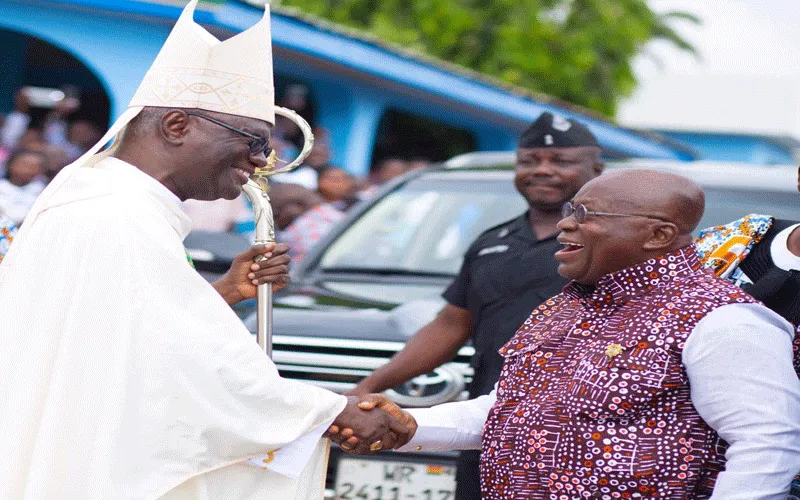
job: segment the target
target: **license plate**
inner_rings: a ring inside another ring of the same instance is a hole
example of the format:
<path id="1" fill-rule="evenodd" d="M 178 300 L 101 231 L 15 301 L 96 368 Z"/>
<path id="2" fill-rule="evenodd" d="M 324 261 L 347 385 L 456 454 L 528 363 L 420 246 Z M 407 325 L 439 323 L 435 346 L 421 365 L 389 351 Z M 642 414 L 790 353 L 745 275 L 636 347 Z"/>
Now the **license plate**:
<path id="1" fill-rule="evenodd" d="M 337 500 L 453 500 L 455 489 L 455 466 L 429 463 L 400 462 L 357 459 L 343 457 L 339 460 L 335 491 Z"/>

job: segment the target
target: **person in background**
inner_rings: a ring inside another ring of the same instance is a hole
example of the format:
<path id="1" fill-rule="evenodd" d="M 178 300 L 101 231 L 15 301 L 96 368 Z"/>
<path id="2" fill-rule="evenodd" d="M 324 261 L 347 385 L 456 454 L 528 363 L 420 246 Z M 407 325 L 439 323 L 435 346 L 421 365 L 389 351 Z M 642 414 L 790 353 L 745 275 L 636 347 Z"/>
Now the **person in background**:
<path id="1" fill-rule="evenodd" d="M 33 204 L 37 196 L 41 193 L 45 186 L 41 178 L 44 173 L 47 159 L 43 152 L 26 149 L 18 149 L 10 156 L 6 166 L 5 178 L 0 181 L 0 212 L 4 213 L 11 221 L 18 225 L 22 223 L 27 213 Z"/>
<path id="2" fill-rule="evenodd" d="M 15 93 L 14 100 L 14 110 L 7 115 L 0 133 L 0 141 L 4 146 L 10 150 L 17 148 L 21 137 L 29 128 L 31 118 L 29 114 L 30 108 L 29 100 L 26 93 L 21 88 Z"/>
<path id="3" fill-rule="evenodd" d="M 270 192 L 270 197 L 274 213 L 274 219 L 276 226 L 277 239 L 289 245 L 289 254 L 294 264 L 302 262 L 311 246 L 324 236 L 330 229 L 334 225 L 342 219 L 344 214 L 329 204 L 325 203 L 320 195 L 299 185 L 293 184 L 274 184 Z"/>
<path id="4" fill-rule="evenodd" d="M 70 148 L 75 147 L 68 138 L 70 126 L 66 120 L 79 109 L 80 103 L 76 97 L 67 97 L 55 103 L 41 125 L 32 123 L 31 110 L 32 106 L 26 89 L 22 88 L 15 93 L 15 109 L 9 114 L 0 134 L 0 139 L 5 146 L 13 149 L 21 147 L 25 148 L 29 147 L 29 142 L 33 140 L 44 142 L 64 148 L 71 154 Z M 26 140 L 23 136 L 31 130 L 38 130 L 39 137 L 34 137 L 29 136 Z M 95 142 L 100 137 L 95 135 Z"/>
<path id="5" fill-rule="evenodd" d="M 375 170 L 374 175 L 374 184 L 379 186 L 384 184 L 395 178 L 405 174 L 408 170 L 408 165 L 404 160 L 397 158 L 387 158 L 381 162 Z"/>
<path id="6" fill-rule="evenodd" d="M 302 84 L 290 84 L 286 89 L 284 93 L 283 104 L 287 108 L 295 110 L 299 114 L 307 120 L 311 119 L 308 115 L 309 108 L 308 95 L 308 87 Z"/>
<path id="7" fill-rule="evenodd" d="M 310 190 L 315 191 L 318 187 L 319 172 L 328 165 L 331 159 L 331 151 L 329 135 L 325 128 L 318 127 L 313 129 L 313 133 L 315 138 L 314 144 L 309 154 L 302 165 L 292 171 L 280 175 L 278 182 L 289 184 L 298 184 Z M 294 157 L 285 157 L 277 156 L 282 160 L 287 161 L 291 161 Z"/>
<path id="8" fill-rule="evenodd" d="M 70 154 L 70 160 L 76 159 L 87 151 L 102 137 L 102 133 L 98 127 L 92 122 L 85 120 L 76 120 L 68 126 L 68 132 L 67 136 L 69 148 L 67 152 Z M 57 145 L 59 144 L 51 143 Z"/>
<path id="9" fill-rule="evenodd" d="M 24 149 L 41 151 L 44 147 L 45 143 L 43 139 L 42 129 L 33 127 L 26 129 L 20 137 L 14 149 Z"/>
<path id="10" fill-rule="evenodd" d="M 779 219 L 768 215 L 751 214 L 725 225 L 702 230 L 697 239 L 698 251 L 704 264 L 717 275 L 738 285 L 797 327 L 800 334 L 800 220 Z M 800 355 L 795 359 L 800 373 Z M 800 166 L 797 187 L 800 192 Z M 800 354 L 800 350 L 795 345 L 795 354 Z"/>
<path id="11" fill-rule="evenodd" d="M 737 285 L 795 326 L 796 334 L 793 350 L 795 372 L 800 373 L 800 285 L 800 220 L 788 220 L 760 214 L 749 214 L 735 222 L 702 230 L 696 241 L 700 257 L 705 266 L 717 275 Z M 800 499 L 800 480 L 796 479 L 792 484 L 790 500 Z M 798 172 L 797 187 L 800 192 L 800 166 Z"/>
<path id="12" fill-rule="evenodd" d="M 69 155 L 63 148 L 52 145 L 44 145 L 43 152 L 47 161 L 46 160 L 44 175 L 45 182 L 48 183 L 66 166 L 71 162 Z"/>
<path id="13" fill-rule="evenodd" d="M 410 171 L 423 170 L 427 169 L 430 165 L 430 160 L 426 158 L 422 157 L 416 157 L 409 160 L 407 170 Z"/>
<path id="14" fill-rule="evenodd" d="M 408 171 L 407 164 L 404 160 L 397 158 L 388 158 L 381 161 L 370 173 L 368 179 L 362 179 L 357 182 L 357 198 L 360 200 L 368 199 L 374 196 L 380 187 L 391 180 L 404 174 Z"/>
<path id="15" fill-rule="evenodd" d="M 319 173 L 318 186 L 317 190 L 325 202 L 330 204 L 335 208 L 341 211 L 346 211 L 356 202 L 355 193 L 356 185 L 353 176 L 339 167 L 329 166 L 323 168 Z"/>
<path id="16" fill-rule="evenodd" d="M 292 110 L 296 112 L 308 122 L 313 125 L 309 100 L 308 99 L 308 87 L 300 83 L 287 86 L 278 104 L 279 105 Z M 292 121 L 277 114 L 275 127 L 276 129 L 276 135 L 289 142 L 299 149 L 303 144 L 303 135 L 297 125 Z"/>

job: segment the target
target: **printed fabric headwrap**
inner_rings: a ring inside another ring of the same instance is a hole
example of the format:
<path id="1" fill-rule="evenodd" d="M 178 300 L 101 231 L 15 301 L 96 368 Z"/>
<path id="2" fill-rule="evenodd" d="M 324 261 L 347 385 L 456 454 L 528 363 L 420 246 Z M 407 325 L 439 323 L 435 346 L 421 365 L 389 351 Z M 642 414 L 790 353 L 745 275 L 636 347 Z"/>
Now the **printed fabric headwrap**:
<path id="1" fill-rule="evenodd" d="M 741 284 L 742 272 L 739 268 L 739 264 L 747 257 L 754 246 L 758 244 L 773 224 L 774 218 L 767 215 L 751 214 L 729 224 L 712 227 L 701 232 L 695 242 L 700 259 L 706 269 L 711 269 L 717 276 L 737 284 Z"/>

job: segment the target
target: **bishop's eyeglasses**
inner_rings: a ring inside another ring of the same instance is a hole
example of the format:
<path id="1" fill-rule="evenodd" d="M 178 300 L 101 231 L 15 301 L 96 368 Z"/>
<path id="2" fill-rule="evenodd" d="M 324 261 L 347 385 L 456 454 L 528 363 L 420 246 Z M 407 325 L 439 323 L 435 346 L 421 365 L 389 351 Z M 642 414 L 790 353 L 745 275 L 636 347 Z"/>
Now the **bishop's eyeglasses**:
<path id="1" fill-rule="evenodd" d="M 186 112 L 187 115 L 195 116 L 206 120 L 232 131 L 252 139 L 248 144 L 249 151 L 251 155 L 257 155 L 262 153 L 268 157 L 272 150 L 269 146 L 269 140 L 263 137 L 252 134 L 216 119 L 206 115 L 194 112 Z"/>

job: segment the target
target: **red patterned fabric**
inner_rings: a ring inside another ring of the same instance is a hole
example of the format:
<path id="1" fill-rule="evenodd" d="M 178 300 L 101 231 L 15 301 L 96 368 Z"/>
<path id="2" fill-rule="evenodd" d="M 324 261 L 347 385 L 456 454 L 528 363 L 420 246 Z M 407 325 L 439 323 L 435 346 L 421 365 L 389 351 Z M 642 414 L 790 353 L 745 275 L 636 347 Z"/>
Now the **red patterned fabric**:
<path id="1" fill-rule="evenodd" d="M 725 443 L 701 419 L 691 402 L 687 376 L 681 360 L 683 348 L 695 325 L 712 310 L 727 304 L 755 302 L 739 288 L 703 270 L 693 246 L 606 276 L 594 288 L 573 283 L 535 310 L 501 352 L 506 359 L 497 390 L 497 400 L 484 427 L 481 465 L 483 498 L 488 500 L 616 498 L 701 499 L 710 497 L 717 474 L 724 466 Z"/>

